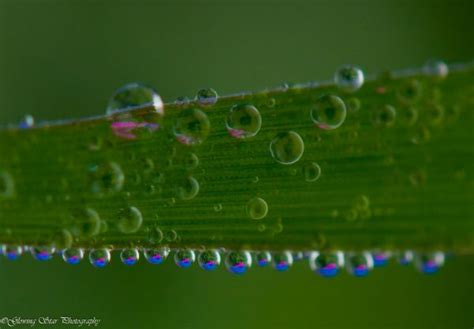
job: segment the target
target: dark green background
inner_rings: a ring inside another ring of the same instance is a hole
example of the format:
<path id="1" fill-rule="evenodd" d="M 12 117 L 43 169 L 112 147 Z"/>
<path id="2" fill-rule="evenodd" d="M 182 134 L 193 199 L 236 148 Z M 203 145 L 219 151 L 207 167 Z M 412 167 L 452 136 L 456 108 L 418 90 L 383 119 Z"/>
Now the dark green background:
<path id="1" fill-rule="evenodd" d="M 131 81 L 143 81 L 155 86 L 166 102 L 183 95 L 192 96 L 199 88 L 212 86 L 221 94 L 260 89 L 284 82 L 330 79 L 338 66 L 347 63 L 358 63 L 369 74 L 389 69 L 420 66 L 427 58 L 436 57 L 450 62 L 472 60 L 473 53 L 472 1 L 175 1 L 44 1 L 0 0 L 0 123 L 16 122 L 26 113 L 34 114 L 38 121 L 100 114 L 104 111 L 107 99 L 116 87 Z M 17 263 L 0 262 L 0 316 L 68 316 L 101 318 L 103 328 L 474 328 L 474 258 L 462 257 L 452 259 L 439 275 L 428 277 L 393 264 L 387 268 L 375 271 L 368 279 L 357 279 L 344 274 L 333 280 L 324 280 L 311 273 L 305 263 L 299 263 L 288 273 L 276 273 L 269 269 L 253 271 L 244 277 L 235 277 L 221 270 L 216 273 L 205 273 L 197 268 L 186 270 L 177 269 L 171 262 L 159 268 L 144 263 L 128 269 L 116 259 L 107 269 L 98 270 L 85 263 L 75 268 L 57 260 L 42 265 L 27 256 Z"/>

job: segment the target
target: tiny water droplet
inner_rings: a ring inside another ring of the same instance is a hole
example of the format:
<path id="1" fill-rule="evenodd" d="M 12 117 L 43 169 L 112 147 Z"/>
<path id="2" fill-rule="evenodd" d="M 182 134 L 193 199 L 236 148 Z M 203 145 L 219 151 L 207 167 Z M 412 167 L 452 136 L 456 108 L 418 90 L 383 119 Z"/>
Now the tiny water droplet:
<path id="1" fill-rule="evenodd" d="M 274 160 L 279 163 L 287 165 L 292 164 L 296 162 L 300 159 L 303 154 L 304 150 L 304 143 L 300 135 L 292 131 L 279 133 L 271 142 L 270 145 L 270 152 Z"/>
<path id="2" fill-rule="evenodd" d="M 404 266 L 408 265 L 413 261 L 414 257 L 414 255 L 412 251 L 404 251 L 400 253 L 399 252 L 398 259 L 399 264 L 403 265 Z"/>
<path id="3" fill-rule="evenodd" d="M 198 109 L 186 109 L 181 111 L 174 123 L 174 134 L 177 140 L 183 144 L 188 145 L 197 145 L 202 143 L 206 139 L 209 134 L 210 130 L 210 122 L 206 114 L 202 111 Z"/>
<path id="4" fill-rule="evenodd" d="M 118 221 L 117 226 L 120 231 L 127 234 L 137 232 L 140 228 L 143 222 L 143 218 L 141 212 L 135 207 L 131 206 L 131 207 L 121 209 L 118 216 Z"/>
<path id="5" fill-rule="evenodd" d="M 144 252 L 145 257 L 148 262 L 152 264 L 157 265 L 161 264 L 166 260 L 168 256 L 170 251 L 168 247 L 163 247 L 161 248 L 153 248 L 145 249 Z"/>
<path id="6" fill-rule="evenodd" d="M 1 250 L 3 255 L 9 260 L 11 261 L 16 260 L 21 256 L 23 252 L 23 248 L 21 246 L 15 245 L 3 245 Z"/>
<path id="7" fill-rule="evenodd" d="M 131 266 L 131 265 L 135 265 L 139 260 L 139 253 L 137 249 L 135 248 L 131 248 L 127 249 L 123 249 L 120 254 L 120 257 L 123 264 Z"/>
<path id="8" fill-rule="evenodd" d="M 101 194 L 106 193 L 117 192 L 121 190 L 124 183 L 125 177 L 121 168 L 116 162 L 107 162 L 100 165 L 92 166 L 89 169 L 90 176 L 91 182 L 91 189 L 93 193 Z"/>
<path id="9" fill-rule="evenodd" d="M 193 153 L 189 153 L 186 157 L 184 163 L 185 161 L 185 167 L 190 170 L 195 168 L 198 167 L 199 163 L 199 159 L 197 155 Z"/>
<path id="10" fill-rule="evenodd" d="M 101 225 L 101 220 L 99 215 L 93 208 L 87 208 L 73 215 L 74 219 L 74 225 L 72 229 L 74 235 L 78 236 L 82 236 L 91 237 L 96 235 L 100 233 Z"/>
<path id="11" fill-rule="evenodd" d="M 213 205 L 215 206 L 213 208 L 215 212 L 219 212 L 222 211 L 223 207 L 222 204 L 218 203 L 220 204 Z"/>
<path id="12" fill-rule="evenodd" d="M 431 134 L 428 128 L 424 127 L 419 127 L 415 132 L 413 137 L 411 138 L 411 142 L 416 145 L 421 145 L 427 143 L 431 138 Z"/>
<path id="13" fill-rule="evenodd" d="M 426 63 L 423 69 L 423 70 L 426 74 L 437 78 L 442 79 L 446 78 L 449 73 L 449 68 L 447 64 L 440 60 L 433 59 L 429 59 Z"/>
<path id="14" fill-rule="evenodd" d="M 230 110 L 227 116 L 226 121 L 226 126 L 229 133 L 232 137 L 243 139 L 255 136 L 259 131 L 261 127 L 261 121 L 262 121 L 260 113 L 257 108 L 252 105 L 248 104 L 239 104 L 233 106 Z"/>
<path id="15" fill-rule="evenodd" d="M 321 174 L 321 170 L 320 166 L 317 163 L 313 162 L 309 162 L 311 163 L 306 163 L 303 167 L 303 174 L 307 182 L 313 182 L 318 180 Z"/>
<path id="16" fill-rule="evenodd" d="M 292 266 L 293 262 L 293 256 L 291 252 L 287 251 L 283 251 L 281 252 L 277 252 L 272 254 L 273 262 L 273 266 L 277 271 L 281 272 L 286 271 Z"/>
<path id="17" fill-rule="evenodd" d="M 346 264 L 348 272 L 357 277 L 362 277 L 367 276 L 373 267 L 373 260 L 370 253 L 365 252 L 360 254 L 349 254 Z"/>
<path id="18" fill-rule="evenodd" d="M 245 274 L 252 264 L 252 259 L 251 254 L 247 251 L 230 251 L 226 256 L 225 263 L 228 270 L 232 273 L 239 275 Z"/>
<path id="19" fill-rule="evenodd" d="M 330 130 L 335 129 L 341 126 L 345 120 L 347 111 L 345 104 L 342 99 L 337 96 L 331 94 L 327 94 L 319 98 L 315 103 L 311 109 L 310 115 L 313 122 L 320 128 L 326 130 Z"/>
<path id="20" fill-rule="evenodd" d="M 183 200 L 190 200 L 194 198 L 199 192 L 199 182 L 193 177 L 186 177 L 188 178 L 184 179 L 181 185 L 178 189 L 178 197 Z"/>
<path id="21" fill-rule="evenodd" d="M 372 255 L 373 263 L 374 267 L 383 267 L 387 265 L 389 261 L 390 256 L 391 256 L 390 252 L 384 251 L 376 251 L 378 252 L 373 252 Z"/>
<path id="22" fill-rule="evenodd" d="M 357 90 L 363 86 L 364 80 L 364 76 L 363 71 L 359 68 L 353 65 L 345 65 L 340 68 L 336 71 L 334 79 L 337 86 L 343 90 L 352 92 Z"/>
<path id="23" fill-rule="evenodd" d="M 19 125 L 19 128 L 22 129 L 27 129 L 33 127 L 35 123 L 34 117 L 33 116 L 28 114 L 29 115 L 25 115 L 23 119 L 21 121 Z"/>
<path id="24" fill-rule="evenodd" d="M 31 247 L 31 253 L 35 259 L 39 260 L 40 261 L 45 261 L 49 260 L 53 257 L 55 250 L 55 248 L 51 246 L 34 246 L 36 247 Z"/>
<path id="25" fill-rule="evenodd" d="M 385 105 L 379 109 L 375 112 L 374 123 L 379 126 L 388 127 L 393 126 L 396 120 L 396 111 L 394 107 L 390 105 Z"/>
<path id="26" fill-rule="evenodd" d="M 195 259 L 195 254 L 193 250 L 187 249 L 179 249 L 181 250 L 177 250 L 174 256 L 175 264 L 182 268 L 188 268 L 194 263 Z"/>
<path id="27" fill-rule="evenodd" d="M 358 98 L 352 97 L 353 98 L 349 98 L 346 103 L 347 105 L 347 110 L 350 112 L 354 113 L 359 111 L 361 104 L 360 100 Z"/>
<path id="28" fill-rule="evenodd" d="M 335 277 L 340 271 L 340 270 L 344 265 L 344 257 L 342 252 L 338 251 L 338 252 L 323 253 L 315 252 L 311 253 L 309 257 L 309 262 L 311 270 L 323 277 L 328 278 Z"/>
<path id="29" fill-rule="evenodd" d="M 217 269 L 221 262 L 221 258 L 220 253 L 216 250 L 207 250 L 200 253 L 198 259 L 199 266 L 203 269 L 209 271 L 213 271 Z"/>
<path id="30" fill-rule="evenodd" d="M 130 109 L 143 106 L 150 106 L 154 108 L 157 113 L 164 114 L 164 106 L 161 98 L 153 88 L 140 83 L 130 83 L 116 90 L 110 99 L 108 104 L 106 113 L 109 115 L 122 111 L 130 110 Z"/>
<path id="31" fill-rule="evenodd" d="M 258 266 L 263 267 L 265 267 L 269 265 L 272 261 L 272 256 L 270 252 L 266 251 L 260 251 L 262 252 L 257 252 L 255 255 L 255 260 Z"/>
<path id="32" fill-rule="evenodd" d="M 202 89 L 197 92 L 196 99 L 200 104 L 205 105 L 212 105 L 216 103 L 218 99 L 218 95 L 216 91 L 214 89 L 210 88 L 205 88 L 203 89 Z"/>
<path id="33" fill-rule="evenodd" d="M 417 100 L 418 100 L 421 95 L 422 91 L 422 87 L 419 81 L 417 80 L 410 80 L 399 87 L 397 91 L 397 96 L 398 98 L 401 102 L 406 104 L 411 103 Z"/>
<path id="34" fill-rule="evenodd" d="M 110 262 L 111 258 L 111 254 L 109 250 L 110 249 L 103 248 L 99 248 L 101 249 L 94 249 L 90 250 L 89 255 L 89 260 L 90 262 L 94 267 L 101 268 L 105 267 Z"/>
<path id="35" fill-rule="evenodd" d="M 0 200 L 5 199 L 12 198 L 15 194 L 15 186 L 13 178 L 8 172 L 2 171 L 0 169 Z"/>
<path id="36" fill-rule="evenodd" d="M 425 274 L 433 274 L 437 273 L 444 264 L 445 260 L 445 255 L 441 252 L 431 252 L 433 253 L 428 253 L 415 256 L 415 265 L 419 271 Z"/>
<path id="37" fill-rule="evenodd" d="M 83 249 L 79 248 L 67 248 L 61 251 L 63 260 L 67 263 L 72 265 L 76 265 L 80 263 L 83 259 L 84 253 Z"/>
<path id="38" fill-rule="evenodd" d="M 247 213 L 251 219 L 255 219 L 256 220 L 264 218 L 267 215 L 268 211 L 268 206 L 265 200 L 261 198 L 257 197 L 256 197 L 252 199 L 247 203 Z"/>

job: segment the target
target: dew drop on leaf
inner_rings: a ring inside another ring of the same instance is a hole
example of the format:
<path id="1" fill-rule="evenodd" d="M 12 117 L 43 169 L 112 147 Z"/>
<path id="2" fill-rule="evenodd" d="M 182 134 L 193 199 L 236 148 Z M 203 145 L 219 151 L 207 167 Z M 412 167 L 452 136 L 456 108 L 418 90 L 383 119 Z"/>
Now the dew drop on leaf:
<path id="1" fill-rule="evenodd" d="M 313 122 L 320 128 L 326 130 L 331 130 L 335 129 L 339 127 L 344 123 L 347 113 L 346 106 L 342 99 L 337 96 L 331 94 L 327 94 L 319 98 L 314 104 L 311 109 L 310 115 Z"/>
<path id="2" fill-rule="evenodd" d="M 262 121 L 260 113 L 257 108 L 252 105 L 248 104 L 239 104 L 233 106 L 230 110 L 227 116 L 226 121 L 226 126 L 228 131 L 231 136 L 236 138 L 243 139 L 255 136 L 260 130 Z"/>
<path id="3" fill-rule="evenodd" d="M 270 152 L 274 160 L 282 164 L 288 165 L 296 162 L 300 159 L 303 154 L 304 150 L 304 144 L 303 140 L 298 133 L 291 131 L 279 133 L 271 142 L 270 145 Z"/>

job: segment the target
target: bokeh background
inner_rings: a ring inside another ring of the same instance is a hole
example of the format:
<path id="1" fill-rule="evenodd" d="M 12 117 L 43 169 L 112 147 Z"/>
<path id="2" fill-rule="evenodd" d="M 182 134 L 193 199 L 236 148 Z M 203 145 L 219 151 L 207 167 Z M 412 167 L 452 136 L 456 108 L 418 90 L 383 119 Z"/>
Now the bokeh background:
<path id="1" fill-rule="evenodd" d="M 349 63 L 359 64 L 369 74 L 390 69 L 421 66 L 428 58 L 441 58 L 448 62 L 468 61 L 474 57 L 474 26 L 472 22 L 473 0 L 455 1 L 376 0 L 342 1 L 280 0 L 146 1 L 0 0 L 0 124 L 17 122 L 28 112 L 39 121 L 102 114 L 113 90 L 127 82 L 142 81 L 155 87 L 166 102 L 181 96 L 193 96 L 201 87 L 213 87 L 221 94 L 260 89 L 286 82 L 330 79 L 338 65 Z M 56 259 L 48 263 L 35 262 L 28 255 L 14 264 L 0 259 L 0 316 L 96 317 L 102 319 L 101 328 L 371 328 L 474 328 L 474 257 L 453 257 L 437 276 L 426 276 L 394 264 L 376 271 L 363 280 L 344 274 L 332 280 L 324 280 L 311 273 L 306 263 L 298 263 L 287 273 L 277 273 L 270 269 L 253 270 L 244 277 L 235 277 L 222 269 L 214 273 L 205 273 L 197 267 L 186 270 L 178 269 L 170 260 L 159 268 L 142 262 L 132 268 L 124 267 L 116 257 L 108 268 L 97 270 L 85 262 L 74 268 Z"/>

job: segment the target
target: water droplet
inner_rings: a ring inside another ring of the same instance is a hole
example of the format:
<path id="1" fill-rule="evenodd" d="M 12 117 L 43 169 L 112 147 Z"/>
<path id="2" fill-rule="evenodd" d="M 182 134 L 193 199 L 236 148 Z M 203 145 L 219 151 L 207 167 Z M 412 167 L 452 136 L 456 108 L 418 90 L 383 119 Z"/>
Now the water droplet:
<path id="1" fill-rule="evenodd" d="M 176 240 L 178 235 L 176 231 L 174 230 L 170 230 L 166 232 L 164 237 L 167 242 L 172 242 Z"/>
<path id="2" fill-rule="evenodd" d="M 284 252 L 279 252 L 273 253 L 272 257 L 273 259 L 273 266 L 277 271 L 281 272 L 286 271 L 292 266 L 293 262 L 293 256 L 291 252 L 287 251 L 282 251 Z"/>
<path id="3" fill-rule="evenodd" d="M 397 95 L 399 100 L 404 103 L 411 103 L 417 100 L 421 96 L 422 88 L 420 82 L 417 80 L 411 80 L 401 85 L 397 91 Z"/>
<path id="4" fill-rule="evenodd" d="M 344 258 L 343 253 L 338 251 L 338 252 L 327 253 L 323 253 L 315 252 L 311 253 L 309 257 L 309 262 L 311 270 L 325 278 L 330 278 L 336 276 L 344 265 Z"/>
<path id="5" fill-rule="evenodd" d="M 68 248 L 63 250 L 62 251 L 62 257 L 65 262 L 72 265 L 76 265 L 80 263 L 83 259 L 84 253 L 83 249 L 79 248 Z"/>
<path id="6" fill-rule="evenodd" d="M 109 263 L 111 259 L 111 255 L 109 249 L 103 248 L 99 249 L 94 249 L 90 250 L 89 255 L 89 260 L 91 264 L 95 267 L 100 268 L 104 267 Z"/>
<path id="7" fill-rule="evenodd" d="M 22 129 L 26 129 L 30 128 L 34 126 L 35 121 L 33 116 L 28 114 L 29 115 L 25 115 L 23 119 L 21 121 L 19 125 L 19 128 Z"/>
<path id="8" fill-rule="evenodd" d="M 219 212 L 222 211 L 223 207 L 222 204 L 218 203 L 220 204 L 213 205 L 215 206 L 213 208 L 215 212 Z"/>
<path id="9" fill-rule="evenodd" d="M 415 264 L 418 270 L 425 274 L 432 274 L 437 273 L 444 264 L 445 258 L 444 254 L 441 252 L 434 252 L 418 255 L 415 258 Z"/>
<path id="10" fill-rule="evenodd" d="M 441 105 L 433 104 L 429 106 L 428 106 L 426 110 L 427 121 L 432 125 L 434 126 L 438 125 L 443 121 L 444 115 L 444 109 Z"/>
<path id="11" fill-rule="evenodd" d="M 373 259 L 369 253 L 365 252 L 360 254 L 352 254 L 348 256 L 347 262 L 347 268 L 348 272 L 357 277 L 363 277 L 368 275 L 370 270 L 372 270 L 373 266 Z"/>
<path id="12" fill-rule="evenodd" d="M 159 227 L 155 226 L 154 226 L 150 228 L 148 234 L 148 242 L 152 244 L 158 244 L 162 242 L 163 238 L 163 233 Z"/>
<path id="13" fill-rule="evenodd" d="M 365 195 L 359 195 L 355 198 L 354 203 L 354 208 L 358 210 L 364 210 L 369 208 L 370 206 L 370 199 Z"/>
<path id="14" fill-rule="evenodd" d="M 170 251 L 168 247 L 163 247 L 161 248 L 155 248 L 145 249 L 144 252 L 145 257 L 148 262 L 152 264 L 157 265 L 161 264 L 166 260 L 168 256 Z"/>
<path id="15" fill-rule="evenodd" d="M 288 165 L 296 162 L 300 159 L 303 154 L 304 150 L 304 143 L 300 135 L 292 131 L 280 133 L 270 142 L 270 151 L 273 158 L 279 163 Z"/>
<path id="16" fill-rule="evenodd" d="M 82 236 L 91 237 L 99 234 L 101 227 L 101 220 L 99 214 L 95 210 L 90 208 L 87 208 L 74 215 L 74 225 L 71 231 L 77 236 Z"/>
<path id="17" fill-rule="evenodd" d="M 415 132 L 413 137 L 411 138 L 411 142 L 416 145 L 421 145 L 427 143 L 431 138 L 431 134 L 429 130 L 425 127 L 419 127 Z"/>
<path id="18" fill-rule="evenodd" d="M 390 105 L 385 105 L 379 109 L 375 112 L 374 123 L 379 126 L 388 127 L 393 126 L 395 122 L 396 118 L 396 111 L 394 107 Z"/>
<path id="19" fill-rule="evenodd" d="M 179 249 L 181 250 L 177 250 L 174 256 L 175 264 L 182 268 L 188 268 L 194 263 L 195 259 L 195 254 L 193 250 L 187 249 Z"/>
<path id="20" fill-rule="evenodd" d="M 426 74 L 437 78 L 442 79 L 446 78 L 449 72 L 449 68 L 447 64 L 440 60 L 439 60 L 432 59 L 428 60 L 423 69 L 425 73 Z"/>
<path id="21" fill-rule="evenodd" d="M 209 134 L 210 130 L 210 122 L 206 114 L 202 111 L 198 109 L 186 109 L 181 111 L 176 120 L 174 126 L 174 133 L 178 141 L 186 145 L 197 145 L 202 143 L 206 139 Z"/>
<path id="22" fill-rule="evenodd" d="M 261 127 L 261 116 L 259 111 L 253 105 L 247 104 L 239 104 L 233 106 L 229 112 L 226 119 L 226 126 L 228 131 L 231 136 L 242 139 L 255 136 L 259 131 Z"/>
<path id="23" fill-rule="evenodd" d="M 185 161 L 185 167 L 190 170 L 195 168 L 198 167 L 199 163 L 199 159 L 197 155 L 193 153 L 189 153 L 186 157 L 184 163 Z"/>
<path id="24" fill-rule="evenodd" d="M 183 200 L 190 200 L 192 199 L 198 194 L 199 190 L 199 184 L 197 180 L 193 177 L 187 177 L 187 178 L 183 180 L 183 182 L 179 188 L 178 189 L 178 196 Z"/>
<path id="25" fill-rule="evenodd" d="M 5 199 L 7 199 L 13 197 L 15 193 L 15 186 L 13 178 L 9 173 L 4 171 L 0 171 L 0 200 Z"/>
<path id="26" fill-rule="evenodd" d="M 17 260 L 22 254 L 23 253 L 23 249 L 21 246 L 15 245 L 3 245 L 1 250 L 2 250 L 3 255 L 9 260 L 14 261 L 12 260 Z"/>
<path id="27" fill-rule="evenodd" d="M 121 261 L 126 265 L 130 265 L 128 266 L 134 265 L 138 262 L 139 258 L 139 253 L 137 249 L 135 248 L 131 248 L 129 249 L 123 249 L 120 254 Z"/>
<path id="28" fill-rule="evenodd" d="M 216 250 L 207 250 L 200 253 L 198 259 L 199 264 L 202 269 L 209 271 L 213 271 L 217 269 L 221 262 L 221 258 L 220 253 Z"/>
<path id="29" fill-rule="evenodd" d="M 31 253 L 35 259 L 39 260 L 40 261 L 45 261 L 49 260 L 53 257 L 55 250 L 55 248 L 51 246 L 34 246 L 36 247 L 31 247 Z"/>
<path id="30" fill-rule="evenodd" d="M 353 98 L 349 98 L 346 103 L 347 105 L 347 110 L 350 112 L 354 112 L 352 113 L 359 111 L 361 104 L 360 100 L 358 98 L 352 97 Z"/>
<path id="31" fill-rule="evenodd" d="M 399 252 L 398 259 L 399 264 L 403 265 L 404 266 L 408 265 L 413 261 L 414 255 L 412 251 L 404 251 L 400 253 Z"/>
<path id="32" fill-rule="evenodd" d="M 91 188 L 92 192 L 97 194 L 106 193 L 117 192 L 121 190 L 124 183 L 125 177 L 121 168 L 117 163 L 113 162 L 107 162 L 97 166 L 90 167 Z"/>
<path id="33" fill-rule="evenodd" d="M 212 105 L 216 103 L 218 99 L 218 95 L 216 91 L 214 89 L 210 88 L 204 88 L 206 89 L 202 89 L 197 92 L 196 99 L 200 104 L 205 105 Z"/>
<path id="34" fill-rule="evenodd" d="M 132 206 L 132 207 L 125 208 L 121 209 L 119 213 L 117 226 L 120 231 L 127 234 L 137 232 L 140 228 L 142 224 L 143 220 L 142 214 L 137 208 Z"/>
<path id="35" fill-rule="evenodd" d="M 360 88 L 361 88 L 364 82 L 364 76 L 363 71 L 359 68 L 355 66 L 351 65 L 345 65 L 337 70 L 334 77 L 336 85 L 340 88 L 346 91 L 351 91 L 351 92 L 355 91 Z"/>
<path id="36" fill-rule="evenodd" d="M 335 129 L 342 125 L 345 120 L 346 116 L 346 107 L 343 101 L 337 96 L 331 94 L 327 94 L 319 98 L 315 103 L 312 108 L 310 113 L 312 121 L 320 128 L 326 130 L 330 130 Z"/>
<path id="37" fill-rule="evenodd" d="M 230 251 L 226 256 L 225 263 L 228 270 L 233 273 L 239 275 L 245 274 L 252 264 L 252 259 L 250 253 L 247 251 Z"/>
<path id="38" fill-rule="evenodd" d="M 275 98 L 271 97 L 269 99 L 268 97 L 265 103 L 265 104 L 268 108 L 272 108 L 276 105 L 276 101 Z"/>
<path id="39" fill-rule="evenodd" d="M 155 111 L 161 114 L 164 114 L 164 106 L 161 98 L 153 88 L 140 83 L 130 83 L 118 89 L 111 97 L 108 104 L 106 113 L 109 115 L 119 112 L 129 110 L 135 108 L 148 106 L 153 107 Z"/>
<path id="40" fill-rule="evenodd" d="M 384 251 L 376 251 L 378 252 L 373 252 L 372 255 L 373 263 L 374 267 L 383 267 L 387 265 L 390 257 L 391 256 L 390 252 Z"/>
<path id="41" fill-rule="evenodd" d="M 257 252 L 255 255 L 255 259 L 258 266 L 262 267 L 266 267 L 267 266 L 271 263 L 272 259 L 272 256 L 270 252 L 266 251 L 260 251 L 262 252 Z"/>
<path id="42" fill-rule="evenodd" d="M 408 126 L 412 126 L 417 122 L 418 118 L 418 111 L 416 108 L 410 107 L 399 112 L 400 116 L 401 122 L 407 125 Z"/>
<path id="43" fill-rule="evenodd" d="M 256 197 L 252 199 L 247 203 L 247 213 L 251 219 L 255 219 L 256 220 L 264 218 L 267 215 L 268 211 L 268 206 L 266 202 L 266 201 L 261 198 Z"/>
<path id="44" fill-rule="evenodd" d="M 307 182 L 313 182 L 318 180 L 321 174 L 321 170 L 320 166 L 317 163 L 313 162 L 309 162 L 311 163 L 306 163 L 303 167 L 303 174 Z"/>

